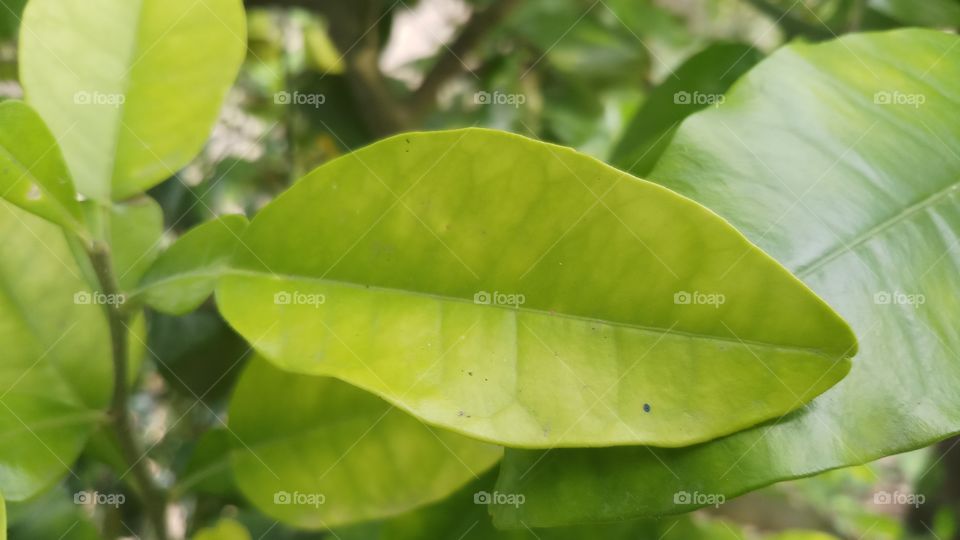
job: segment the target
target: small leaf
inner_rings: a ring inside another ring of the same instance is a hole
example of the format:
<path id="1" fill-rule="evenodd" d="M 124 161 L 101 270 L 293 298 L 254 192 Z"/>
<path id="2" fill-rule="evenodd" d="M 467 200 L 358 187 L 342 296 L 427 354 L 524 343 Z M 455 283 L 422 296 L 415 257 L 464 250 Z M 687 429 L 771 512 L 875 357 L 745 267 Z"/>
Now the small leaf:
<path id="1" fill-rule="evenodd" d="M 193 536 L 193 540 L 250 540 L 251 536 L 247 530 L 242 524 L 235 520 L 229 519 L 221 519 L 215 526 L 202 529 Z"/>
<path id="2" fill-rule="evenodd" d="M 715 214 L 689 200 L 568 149 L 497 131 L 469 129 L 396 136 L 335 160 L 316 170 L 259 212 L 244 233 L 231 270 L 221 278 L 216 299 L 226 319 L 266 357 L 286 370 L 337 377 L 377 394 L 426 421 L 483 440 L 518 447 L 599 446 L 642 443 L 680 447 L 741 429 L 799 407 L 844 377 L 857 342 L 846 324 L 807 288 Z"/>
<path id="3" fill-rule="evenodd" d="M 112 204 L 106 217 L 108 225 L 107 235 L 111 249 L 115 272 L 122 290 L 128 291 L 134 289 L 160 252 L 160 243 L 163 230 L 163 218 L 162 211 L 157 203 L 149 197 L 142 197 L 123 203 Z"/>
<path id="4" fill-rule="evenodd" d="M 722 105 L 725 91 L 740 76 L 762 59 L 763 54 L 751 46 L 730 43 L 713 45 L 694 55 L 676 70 L 659 86 L 652 91 L 630 122 L 608 161 L 613 165 L 640 177 L 648 175 L 668 145 L 676 128 L 684 118 L 706 107 L 717 107 Z"/>
<path id="5" fill-rule="evenodd" d="M 26 210 L 74 232 L 82 232 L 82 216 L 72 180 L 64 162 L 58 143 L 37 113 L 22 101 L 6 101 L 0 104 L 0 193 L 4 198 Z"/>
<path id="6" fill-rule="evenodd" d="M 31 0 L 24 11 L 19 52 L 22 82 L 28 103 L 35 107 L 58 138 L 80 194 L 99 200 L 126 199 L 173 175 L 202 149 L 245 54 L 245 20 L 241 0 Z"/>
<path id="7" fill-rule="evenodd" d="M 180 238 L 166 251 L 159 256 L 141 280 L 139 289 L 148 304 L 158 310 L 169 314 L 182 315 L 197 308 L 214 290 L 217 278 L 237 245 L 242 231 L 247 225 L 246 217 L 238 215 L 229 215 L 212 220 L 190 230 Z"/>
<path id="8" fill-rule="evenodd" d="M 235 437 L 232 459 L 236 483 L 251 502 L 266 515 L 301 528 L 318 529 L 395 515 L 445 497 L 499 461 L 502 449 L 429 427 L 370 394 L 331 378 L 299 375 L 283 372 L 260 359 L 251 362 L 241 377 L 230 406 L 230 428 Z"/>

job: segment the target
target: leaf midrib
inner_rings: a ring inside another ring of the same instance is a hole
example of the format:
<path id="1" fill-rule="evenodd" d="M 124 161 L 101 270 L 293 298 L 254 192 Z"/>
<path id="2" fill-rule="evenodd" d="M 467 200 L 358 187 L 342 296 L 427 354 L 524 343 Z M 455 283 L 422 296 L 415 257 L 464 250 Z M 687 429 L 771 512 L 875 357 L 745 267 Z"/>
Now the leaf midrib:
<path id="1" fill-rule="evenodd" d="M 924 198 L 910 205 L 888 218 L 858 234 L 849 242 L 840 244 L 815 260 L 800 266 L 796 271 L 796 275 L 801 278 L 806 278 L 821 268 L 847 253 L 851 252 L 882 234 L 886 231 L 897 226 L 918 214 L 936 205 L 943 199 L 949 196 L 960 187 L 960 178 Z"/>
<path id="2" fill-rule="evenodd" d="M 692 332 L 670 328 L 662 328 L 631 324 L 619 321 L 606 320 L 560 312 L 553 312 L 525 307 L 511 308 L 490 304 L 483 307 L 519 313 L 526 313 L 568 319 L 588 323 L 625 328 L 659 335 L 664 334 L 683 336 L 706 341 L 718 342 L 748 348 L 755 346 L 780 351 L 798 352 L 830 359 L 850 356 L 849 351 L 839 354 L 812 347 L 802 347 Z M 263 277 L 337 285 L 358 289 L 410 295 L 448 302 L 455 302 L 473 305 L 479 305 L 466 298 L 447 296 L 420 291 L 363 284 L 347 281 L 279 273 L 271 271 L 263 272 L 226 267 L 221 277 L 232 275 L 263 278 Z"/>
<path id="3" fill-rule="evenodd" d="M 132 42 L 129 46 L 130 54 L 127 60 L 123 65 L 127 67 L 126 72 L 120 82 L 122 95 L 126 98 L 130 88 L 134 69 L 142 56 L 138 54 L 140 41 L 139 36 L 144 23 L 143 10 L 144 0 L 134 0 L 138 3 L 136 7 L 135 26 L 132 33 Z M 118 160 L 117 158 L 122 132 L 126 124 L 124 120 L 126 112 L 126 99 L 119 105 L 116 120 L 115 129 L 111 143 L 112 151 L 109 157 L 110 162 L 109 167 L 110 174 L 109 183 L 106 190 L 109 198 L 114 199 L 114 187 L 118 177 L 117 166 Z"/>

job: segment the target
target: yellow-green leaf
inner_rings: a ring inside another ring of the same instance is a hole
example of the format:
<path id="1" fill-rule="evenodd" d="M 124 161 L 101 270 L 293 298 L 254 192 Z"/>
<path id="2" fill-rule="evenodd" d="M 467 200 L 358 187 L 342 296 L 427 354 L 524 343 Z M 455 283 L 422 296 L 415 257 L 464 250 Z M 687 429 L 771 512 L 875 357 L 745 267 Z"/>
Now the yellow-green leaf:
<path id="1" fill-rule="evenodd" d="M 218 277 L 237 245 L 242 231 L 247 225 L 246 217 L 238 215 L 229 215 L 212 220 L 190 230 L 180 238 L 166 251 L 161 254 L 145 274 L 136 293 L 142 294 L 147 303 L 159 311 L 177 315 L 185 314 L 200 305 L 213 291 Z"/>
<path id="2" fill-rule="evenodd" d="M 255 359 L 244 371 L 230 405 L 230 427 L 234 440 L 232 463 L 237 485 L 256 507 L 269 516 L 301 528 L 318 529 L 392 516 L 443 498 L 494 465 L 500 459 L 503 449 L 440 430 L 434 429 L 372 395 L 332 378 L 300 375 L 282 371 L 261 359 Z"/>
<path id="3" fill-rule="evenodd" d="M 31 0 L 24 11 L 20 37 L 20 68 L 26 99 L 43 117 L 59 141 L 79 192 L 94 199 L 123 199 L 143 191 L 176 172 L 200 151 L 219 113 L 220 106 L 237 73 L 246 51 L 244 10 L 241 0 Z"/>
<path id="4" fill-rule="evenodd" d="M 82 217 L 71 177 L 65 165 L 58 143 L 37 113 L 22 101 L 6 101 L 0 104 L 0 196 L 28 211 L 75 232 L 82 231 Z"/>
<path id="5" fill-rule="evenodd" d="M 337 377 L 375 393 L 428 422 L 484 440 L 517 447 L 644 445 L 682 446 L 714 438 L 792 411 L 844 377 L 857 344 L 848 326 L 810 290 L 718 216 L 690 200 L 573 151 L 503 132 L 470 129 L 395 136 L 322 166 L 258 213 L 244 233 L 232 267 L 218 285 L 218 303 L 226 319 L 266 357 L 285 370 Z"/>

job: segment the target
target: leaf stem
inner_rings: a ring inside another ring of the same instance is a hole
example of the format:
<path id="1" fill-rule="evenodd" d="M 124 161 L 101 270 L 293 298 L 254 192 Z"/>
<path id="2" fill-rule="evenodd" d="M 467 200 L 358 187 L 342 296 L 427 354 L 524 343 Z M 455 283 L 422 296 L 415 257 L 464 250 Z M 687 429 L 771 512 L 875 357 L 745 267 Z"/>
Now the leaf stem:
<path id="1" fill-rule="evenodd" d="M 123 457 L 128 464 L 136 482 L 147 516 L 159 540 L 166 540 L 166 495 L 159 486 L 154 483 L 143 458 L 144 454 L 134 435 L 131 416 L 128 406 L 129 394 L 128 390 L 129 338 L 128 320 L 129 315 L 120 302 L 104 304 L 109 325 L 114 376 L 114 384 L 110 415 Z M 120 298 L 120 288 L 114 272 L 109 247 L 101 242 L 94 242 L 88 250 L 88 255 L 100 285 L 101 292 L 109 298 Z"/>

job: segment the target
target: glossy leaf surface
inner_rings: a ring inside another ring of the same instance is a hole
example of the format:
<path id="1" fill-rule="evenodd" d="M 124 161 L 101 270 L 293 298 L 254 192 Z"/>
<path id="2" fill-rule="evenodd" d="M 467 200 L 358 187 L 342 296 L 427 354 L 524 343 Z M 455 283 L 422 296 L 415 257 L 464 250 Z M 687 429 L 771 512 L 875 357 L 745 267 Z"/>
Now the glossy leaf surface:
<path id="1" fill-rule="evenodd" d="M 679 450 L 636 448 L 507 453 L 498 489 L 525 492 L 530 503 L 515 511 L 505 506 L 496 510 L 500 525 L 516 527 L 623 518 L 692 510 L 696 505 L 675 504 L 676 492 L 735 495 L 781 480 L 805 476 L 929 445 L 958 431 L 960 368 L 955 351 L 960 350 L 960 271 L 960 189 L 960 45 L 956 36 L 923 29 L 856 35 L 817 45 L 797 44 L 781 49 L 733 87 L 724 106 L 694 115 L 684 123 L 653 175 L 658 181 L 713 208 L 794 271 L 841 312 L 862 339 L 862 350 L 849 376 L 810 405 L 775 422 L 705 444 Z"/>
<path id="2" fill-rule="evenodd" d="M 79 192 L 94 199 L 123 199 L 143 191 L 175 173 L 200 151 L 219 113 L 220 106 L 235 77 L 245 53 L 245 19 L 241 0 L 31 0 L 25 9 L 20 37 L 20 70 L 27 101 L 39 112 L 59 140 Z"/>
<path id="3" fill-rule="evenodd" d="M 332 375 L 373 392 L 428 422 L 485 440 L 517 447 L 594 446 L 641 443 L 676 447 L 726 434 L 792 410 L 834 384 L 847 372 L 856 341 L 844 322 L 795 278 L 713 213 L 663 188 L 635 178 L 571 150 L 496 131 L 471 129 L 397 136 L 331 162 L 301 180 L 258 214 L 244 233 L 233 266 L 218 285 L 218 304 L 226 319 L 265 356 L 288 371 Z"/>

